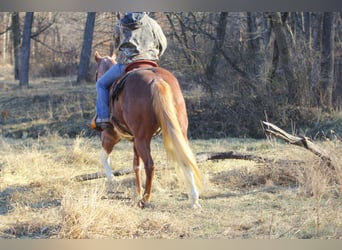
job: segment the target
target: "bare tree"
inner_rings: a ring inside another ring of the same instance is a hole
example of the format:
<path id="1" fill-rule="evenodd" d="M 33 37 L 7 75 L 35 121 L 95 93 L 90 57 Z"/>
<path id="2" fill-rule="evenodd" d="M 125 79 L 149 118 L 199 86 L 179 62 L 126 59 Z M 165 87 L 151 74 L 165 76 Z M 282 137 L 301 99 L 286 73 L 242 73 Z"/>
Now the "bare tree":
<path id="1" fill-rule="evenodd" d="M 276 43 L 278 49 L 280 66 L 283 70 L 285 79 L 287 83 L 288 93 L 288 100 L 289 104 L 297 105 L 301 105 L 301 87 L 294 69 L 295 66 L 293 60 L 293 52 L 294 44 L 293 35 L 287 23 L 286 24 L 287 13 L 282 14 L 279 12 L 271 12 L 270 15 L 272 19 L 273 31 L 275 35 Z"/>
<path id="2" fill-rule="evenodd" d="M 33 22 L 34 16 L 34 12 L 26 12 L 23 33 L 23 37 L 21 49 L 21 57 L 20 68 L 19 81 L 20 87 L 28 87 L 29 85 L 29 62 L 30 58 L 31 30 Z"/>
<path id="3" fill-rule="evenodd" d="M 260 73 L 260 69 L 262 65 L 262 56 L 258 53 L 260 53 L 260 39 L 261 35 L 258 29 L 257 18 L 257 13 L 255 12 L 247 12 L 247 37 L 248 51 L 250 55 L 250 58 L 254 60 L 249 64 L 249 68 L 248 71 L 257 77 Z"/>
<path id="4" fill-rule="evenodd" d="M 209 61 L 206 68 L 206 75 L 209 80 L 212 80 L 216 70 L 224 43 L 224 38 L 225 40 L 227 22 L 228 12 L 221 12 L 219 18 L 216 29 L 216 37 Z"/>
<path id="5" fill-rule="evenodd" d="M 180 45 L 181 51 L 185 59 L 187 64 L 193 69 L 198 65 L 202 68 L 202 62 L 201 64 L 200 56 L 192 45 L 197 43 L 197 31 L 194 27 L 194 23 L 196 23 L 196 18 L 197 18 L 195 14 L 183 13 L 167 13 L 166 16 L 168 20 L 172 30 L 171 37 L 176 39 L 177 43 Z"/>
<path id="6" fill-rule="evenodd" d="M 342 13 L 340 12 L 341 13 L 336 13 L 335 20 L 335 41 L 341 41 L 335 43 L 336 51 L 334 57 L 335 55 L 334 62 L 334 67 L 336 86 L 334 89 L 333 94 L 333 103 L 335 107 L 342 107 L 342 41 L 342 31 L 340 27 L 341 27 L 342 23 Z"/>
<path id="7" fill-rule="evenodd" d="M 20 44 L 21 40 L 20 27 L 19 12 L 13 12 L 12 15 L 12 23 L 11 27 L 12 35 L 13 51 L 14 61 L 14 76 L 15 80 L 19 80 L 19 72 L 20 64 L 19 66 L 20 58 Z"/>
<path id="8" fill-rule="evenodd" d="M 96 15 L 96 12 L 88 12 L 84 31 L 84 36 L 82 49 L 80 57 L 80 61 L 78 70 L 77 83 L 80 83 L 87 80 L 87 74 L 90 60 L 91 54 L 92 45 L 94 28 Z"/>
<path id="9" fill-rule="evenodd" d="M 319 99 L 320 105 L 326 107 L 332 107 L 332 97 L 334 74 L 334 16 L 334 12 L 325 12 L 323 16 L 323 23 L 322 44 L 322 48 L 321 71 L 321 75 L 318 89 Z"/>
<path id="10" fill-rule="evenodd" d="M 0 43 L 2 45 L 0 48 L 1 52 L 0 52 L 2 59 L 2 61 L 6 63 L 9 60 L 7 59 L 11 59 L 11 54 L 9 50 L 8 49 L 8 43 L 10 43 L 10 39 L 9 32 L 11 28 L 10 23 L 10 14 L 9 14 L 6 12 L 1 12 L 0 15 L 0 35 L 2 39 L 1 38 Z"/>

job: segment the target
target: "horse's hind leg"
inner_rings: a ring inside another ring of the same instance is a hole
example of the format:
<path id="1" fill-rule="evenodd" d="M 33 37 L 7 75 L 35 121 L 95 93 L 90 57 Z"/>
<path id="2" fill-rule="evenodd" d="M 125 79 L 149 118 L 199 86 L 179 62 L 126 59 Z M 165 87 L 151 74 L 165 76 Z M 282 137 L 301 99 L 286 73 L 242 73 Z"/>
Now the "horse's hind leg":
<path id="1" fill-rule="evenodd" d="M 141 174 L 141 170 L 143 163 L 142 159 L 139 156 L 135 147 L 134 145 L 134 151 L 133 168 L 135 173 L 136 179 L 136 187 L 138 199 L 141 200 L 142 198 L 142 191 Z"/>
<path id="2" fill-rule="evenodd" d="M 199 194 L 197 190 L 197 188 L 195 184 L 195 181 L 193 173 L 189 168 L 183 168 L 185 177 L 189 186 L 190 190 L 190 194 L 191 208 L 201 208 L 201 206 L 199 203 Z"/>
<path id="3" fill-rule="evenodd" d="M 144 208 L 147 202 L 149 202 L 151 198 L 152 182 L 154 174 L 154 163 L 151 155 L 150 144 L 150 140 L 147 140 L 135 138 L 134 143 L 136 152 L 144 162 L 144 166 L 146 175 L 145 189 L 142 198 L 139 202 L 139 207 Z"/>

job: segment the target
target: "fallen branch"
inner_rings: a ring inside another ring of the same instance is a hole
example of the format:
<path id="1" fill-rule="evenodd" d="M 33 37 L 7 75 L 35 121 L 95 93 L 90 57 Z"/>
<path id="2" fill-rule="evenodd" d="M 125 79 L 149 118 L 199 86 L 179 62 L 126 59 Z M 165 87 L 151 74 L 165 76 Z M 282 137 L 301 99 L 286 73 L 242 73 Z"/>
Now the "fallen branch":
<path id="1" fill-rule="evenodd" d="M 336 169 L 334 165 L 333 166 L 332 161 L 329 155 L 312 142 L 310 138 L 303 136 L 295 136 L 288 133 L 273 124 L 268 122 L 262 121 L 263 125 L 265 125 L 264 130 L 267 135 L 269 135 L 277 137 L 291 144 L 298 146 L 303 147 L 307 149 L 314 154 L 322 159 L 322 160 L 330 169 L 334 170 Z"/>
<path id="2" fill-rule="evenodd" d="M 230 159 L 249 160 L 259 162 L 265 162 L 270 161 L 267 159 L 259 156 L 253 155 L 243 154 L 238 152 L 230 151 L 228 152 L 217 152 L 205 153 L 207 152 L 198 153 L 196 156 L 196 160 L 197 162 L 201 162 L 209 160 L 213 160 Z"/>
<path id="3" fill-rule="evenodd" d="M 97 173 L 85 174 L 84 174 L 73 177 L 74 180 L 79 181 L 84 181 L 96 179 L 105 178 L 106 176 L 107 175 L 103 172 L 95 172 Z M 120 176 L 129 174 L 133 172 L 134 171 L 130 168 L 123 168 L 125 169 L 120 169 L 112 172 L 113 176 Z"/>
<path id="4" fill-rule="evenodd" d="M 259 162 L 270 162 L 270 160 L 263 158 L 259 156 L 242 154 L 242 153 L 231 151 L 227 152 L 221 152 L 203 153 L 199 153 L 196 155 L 196 159 L 197 163 L 209 160 L 217 160 L 230 159 L 249 160 Z M 78 175 L 78 176 L 73 177 L 74 180 L 79 181 L 84 181 L 96 179 L 105 178 L 106 174 L 103 172 L 97 172 L 95 173 Z M 120 169 L 112 172 L 114 176 L 120 176 L 127 175 L 133 173 L 133 169 L 131 168 L 123 168 L 125 169 Z M 163 169 L 167 168 L 167 166 L 162 166 Z M 157 169 L 161 169 L 160 166 L 159 168 L 155 168 Z"/>

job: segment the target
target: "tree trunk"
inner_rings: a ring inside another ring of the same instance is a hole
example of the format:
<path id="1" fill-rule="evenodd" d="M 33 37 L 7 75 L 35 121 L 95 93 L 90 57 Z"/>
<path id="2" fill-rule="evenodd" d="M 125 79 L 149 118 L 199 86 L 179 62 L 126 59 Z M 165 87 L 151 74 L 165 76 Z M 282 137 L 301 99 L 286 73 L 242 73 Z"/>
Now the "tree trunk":
<path id="1" fill-rule="evenodd" d="M 253 76 L 258 82 L 262 83 L 266 83 L 266 78 L 264 69 L 265 61 L 265 53 L 261 53 L 261 37 L 262 35 L 260 30 L 258 27 L 258 21 L 257 23 L 258 13 L 256 12 L 247 12 L 247 35 L 248 41 L 247 43 L 248 47 L 247 49 L 248 53 L 248 57 L 250 61 L 247 65 L 247 70 L 249 74 Z"/>
<path id="2" fill-rule="evenodd" d="M 267 49 L 269 47 L 271 35 L 271 29 L 269 19 L 267 13 L 262 13 L 261 20 L 261 26 L 262 30 L 261 35 L 263 42 L 263 49 Z"/>
<path id="3" fill-rule="evenodd" d="M 295 73 L 292 58 L 293 44 L 291 44 L 290 35 L 292 34 L 288 34 L 290 30 L 286 23 L 282 21 L 287 17 L 279 12 L 271 12 L 270 15 L 272 19 L 273 26 L 273 30 L 278 48 L 279 53 L 280 65 L 284 72 L 285 78 L 287 83 L 288 91 L 288 100 L 289 104 L 296 105 L 301 105 L 301 97 L 300 88 L 297 77 Z"/>
<path id="4" fill-rule="evenodd" d="M 12 15 L 12 24 L 11 28 L 12 34 L 13 50 L 14 60 L 14 76 L 15 80 L 19 80 L 19 72 L 20 64 L 19 66 L 20 58 L 20 43 L 21 39 L 20 32 L 19 13 L 20 12 L 13 12 Z"/>
<path id="5" fill-rule="evenodd" d="M 333 12 L 325 12 L 323 16 L 323 22 L 322 45 L 322 53 L 320 77 L 319 87 L 318 91 L 319 97 L 319 104 L 324 107 L 332 107 L 332 95 L 334 75 L 334 16 Z"/>
<path id="6" fill-rule="evenodd" d="M 228 12 L 221 12 L 220 14 L 218 23 L 216 29 L 216 37 L 212 51 L 211 58 L 206 68 L 206 76 L 208 80 L 212 80 L 219 62 L 220 52 L 224 43 L 224 42 L 226 31 L 227 22 Z"/>
<path id="7" fill-rule="evenodd" d="M 311 40 L 312 42 L 311 35 L 311 12 L 305 12 L 303 13 L 304 19 L 304 32 L 306 43 L 309 50 L 311 47 Z"/>
<path id="8" fill-rule="evenodd" d="M 94 28 L 95 24 L 96 12 L 88 12 L 85 26 L 83 44 L 80 59 L 78 71 L 77 82 L 79 84 L 87 80 L 88 71 L 91 55 Z"/>
<path id="9" fill-rule="evenodd" d="M 11 28 L 8 28 L 10 21 L 8 17 L 10 15 L 7 13 L 2 13 L 1 18 L 2 23 L 0 32 L 0 36 L 2 36 L 1 42 L 0 42 L 2 49 L 1 58 L 3 63 L 7 63 L 8 61 L 8 57 L 10 57 L 10 53 L 8 51 L 8 44 L 11 38 L 8 34 L 8 32 L 7 31 Z M 3 30 L 1 29 L 4 28 Z"/>
<path id="10" fill-rule="evenodd" d="M 311 68 L 309 76 L 309 80 L 312 88 L 314 92 L 315 105 L 318 105 L 320 103 L 319 98 L 319 93 L 318 89 L 320 76 L 320 59 L 322 36 L 322 17 L 323 13 L 311 13 L 310 18 L 311 16 L 311 51 L 310 49 L 311 57 L 311 64 L 310 66 Z"/>
<path id="11" fill-rule="evenodd" d="M 26 12 L 24 25 L 23 36 L 22 44 L 21 49 L 21 57 L 20 68 L 19 81 L 20 87 L 28 87 L 29 85 L 29 66 L 30 52 L 31 30 L 33 22 L 34 16 L 34 12 Z"/>
<path id="12" fill-rule="evenodd" d="M 254 12 L 247 12 L 247 23 L 248 41 L 248 47 L 254 51 L 259 51 L 259 37 L 257 34 L 258 26 L 257 28 L 256 13 Z"/>

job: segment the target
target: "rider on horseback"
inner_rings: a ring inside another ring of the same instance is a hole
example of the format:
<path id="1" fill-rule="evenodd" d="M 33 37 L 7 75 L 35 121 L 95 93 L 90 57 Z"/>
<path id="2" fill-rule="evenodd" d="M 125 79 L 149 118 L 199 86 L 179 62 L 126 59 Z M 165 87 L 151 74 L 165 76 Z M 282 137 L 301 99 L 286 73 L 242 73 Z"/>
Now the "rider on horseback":
<path id="1" fill-rule="evenodd" d="M 117 64 L 114 64 L 96 83 L 97 96 L 96 105 L 96 115 L 93 119 L 92 128 L 98 130 L 102 130 L 110 125 L 109 102 L 109 87 L 125 73 L 125 69 L 127 65 L 138 60 L 146 60 L 157 61 L 164 52 L 167 46 L 167 40 L 160 26 L 155 20 L 148 16 L 148 12 L 129 12 L 115 25 L 113 34 L 114 44 L 114 52 L 116 55 Z"/>

